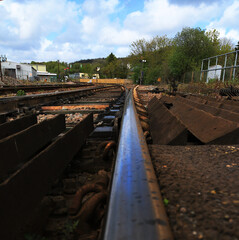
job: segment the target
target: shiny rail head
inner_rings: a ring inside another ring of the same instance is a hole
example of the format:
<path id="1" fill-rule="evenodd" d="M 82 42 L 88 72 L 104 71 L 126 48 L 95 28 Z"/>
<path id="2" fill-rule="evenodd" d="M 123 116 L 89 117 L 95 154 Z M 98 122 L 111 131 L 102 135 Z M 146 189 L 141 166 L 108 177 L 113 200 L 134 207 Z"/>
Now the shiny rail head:
<path id="1" fill-rule="evenodd" d="M 159 239 L 173 239 L 165 212 L 159 189 L 145 139 L 139 119 L 138 119 L 132 96 L 132 91 L 130 91 L 126 99 L 124 114 L 121 127 L 120 137 L 114 173 L 109 204 L 105 231 L 104 236 L 104 240 L 135 239 L 143 240 L 148 239 L 154 240 Z"/>

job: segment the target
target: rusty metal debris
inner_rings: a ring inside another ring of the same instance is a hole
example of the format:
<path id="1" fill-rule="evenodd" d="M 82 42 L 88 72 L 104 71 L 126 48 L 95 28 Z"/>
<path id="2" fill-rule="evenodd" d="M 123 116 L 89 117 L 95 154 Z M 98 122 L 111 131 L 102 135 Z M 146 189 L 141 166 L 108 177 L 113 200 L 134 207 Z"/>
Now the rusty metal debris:
<path id="1" fill-rule="evenodd" d="M 103 160 L 107 160 L 110 159 L 110 156 L 108 155 L 113 155 L 115 153 L 116 149 L 116 145 L 115 141 L 109 141 L 105 147 L 103 153 Z M 112 151 L 111 154 L 110 153 L 110 151 Z"/>
<path id="2" fill-rule="evenodd" d="M 108 105 L 110 104 L 78 104 L 74 105 L 70 105 L 54 106 L 42 106 L 41 109 L 45 111 L 49 111 L 62 110 L 70 110 L 83 109 L 81 110 L 88 109 L 104 109 L 110 106 Z"/>
<path id="3" fill-rule="evenodd" d="M 108 188 L 109 178 L 105 171 L 99 171 L 97 178 L 92 182 L 85 185 L 79 188 L 70 204 L 68 211 L 71 216 L 71 220 L 78 221 L 81 223 L 77 227 L 75 231 L 77 235 L 90 234 L 94 233 L 98 228 L 105 213 L 105 206 L 108 195 L 107 188 Z"/>

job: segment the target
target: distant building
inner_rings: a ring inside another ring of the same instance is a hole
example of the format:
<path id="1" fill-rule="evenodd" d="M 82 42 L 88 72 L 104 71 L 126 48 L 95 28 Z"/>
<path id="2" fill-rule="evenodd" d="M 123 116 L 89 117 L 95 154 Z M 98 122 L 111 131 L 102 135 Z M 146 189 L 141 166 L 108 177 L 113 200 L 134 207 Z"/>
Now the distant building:
<path id="1" fill-rule="evenodd" d="M 46 82 L 56 82 L 57 80 L 57 74 L 54 73 L 44 72 L 37 71 L 37 76 L 38 80 Z"/>
<path id="2" fill-rule="evenodd" d="M 40 64 L 32 64 L 32 67 L 37 70 L 37 76 L 38 80 L 48 82 L 53 82 L 57 81 L 57 74 L 55 73 L 51 73 L 47 72 L 46 67 L 46 65 Z"/>
<path id="3" fill-rule="evenodd" d="M 8 61 L 6 61 L 1 63 L 2 72 L 4 76 L 8 76 L 21 80 L 35 80 L 37 76 L 37 71 L 29 64 L 25 64 Z"/>
<path id="4" fill-rule="evenodd" d="M 87 73 L 73 73 L 75 74 L 70 74 L 69 77 L 73 79 L 90 79 L 89 74 Z M 99 74 L 93 74 L 92 77 L 94 79 L 99 79 L 100 78 Z"/>
<path id="5" fill-rule="evenodd" d="M 35 69 L 40 72 L 47 72 L 46 67 L 46 65 L 40 64 L 31 64 L 31 66 Z"/>
<path id="6" fill-rule="evenodd" d="M 100 77 L 100 75 L 98 74 L 93 74 L 92 78 L 95 79 L 99 79 Z"/>

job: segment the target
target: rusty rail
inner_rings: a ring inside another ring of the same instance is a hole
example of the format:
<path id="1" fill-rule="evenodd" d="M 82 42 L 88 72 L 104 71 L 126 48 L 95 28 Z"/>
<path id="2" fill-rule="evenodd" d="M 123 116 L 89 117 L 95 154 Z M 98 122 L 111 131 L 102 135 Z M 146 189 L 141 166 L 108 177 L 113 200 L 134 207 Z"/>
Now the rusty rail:
<path id="1" fill-rule="evenodd" d="M 140 122 L 137 116 L 135 106 L 133 100 L 132 91 L 129 92 L 126 100 L 123 118 L 121 128 L 120 137 L 112 185 L 105 230 L 104 235 L 104 240 L 131 239 L 143 240 L 148 239 L 154 240 L 155 239 L 173 239 L 169 226 L 159 188 L 150 157 L 149 153 Z"/>
<path id="2" fill-rule="evenodd" d="M 26 92 L 39 91 L 43 91 L 59 89 L 68 88 L 78 88 L 82 87 L 93 86 L 93 84 L 92 83 L 88 83 L 84 84 L 80 83 L 82 84 L 56 84 L 38 85 L 26 85 L 8 86 L 2 86 L 0 89 L 0 95 L 6 94 L 9 93 L 17 93 L 18 90 L 22 90 Z"/>

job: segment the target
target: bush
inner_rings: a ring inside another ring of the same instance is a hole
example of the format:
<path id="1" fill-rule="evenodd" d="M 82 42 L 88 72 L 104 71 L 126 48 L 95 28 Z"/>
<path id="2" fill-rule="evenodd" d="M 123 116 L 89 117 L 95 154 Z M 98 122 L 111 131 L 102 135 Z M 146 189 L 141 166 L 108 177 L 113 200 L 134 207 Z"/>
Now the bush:
<path id="1" fill-rule="evenodd" d="M 17 96 L 22 96 L 26 95 L 25 91 L 23 90 L 18 90 L 17 92 Z"/>

